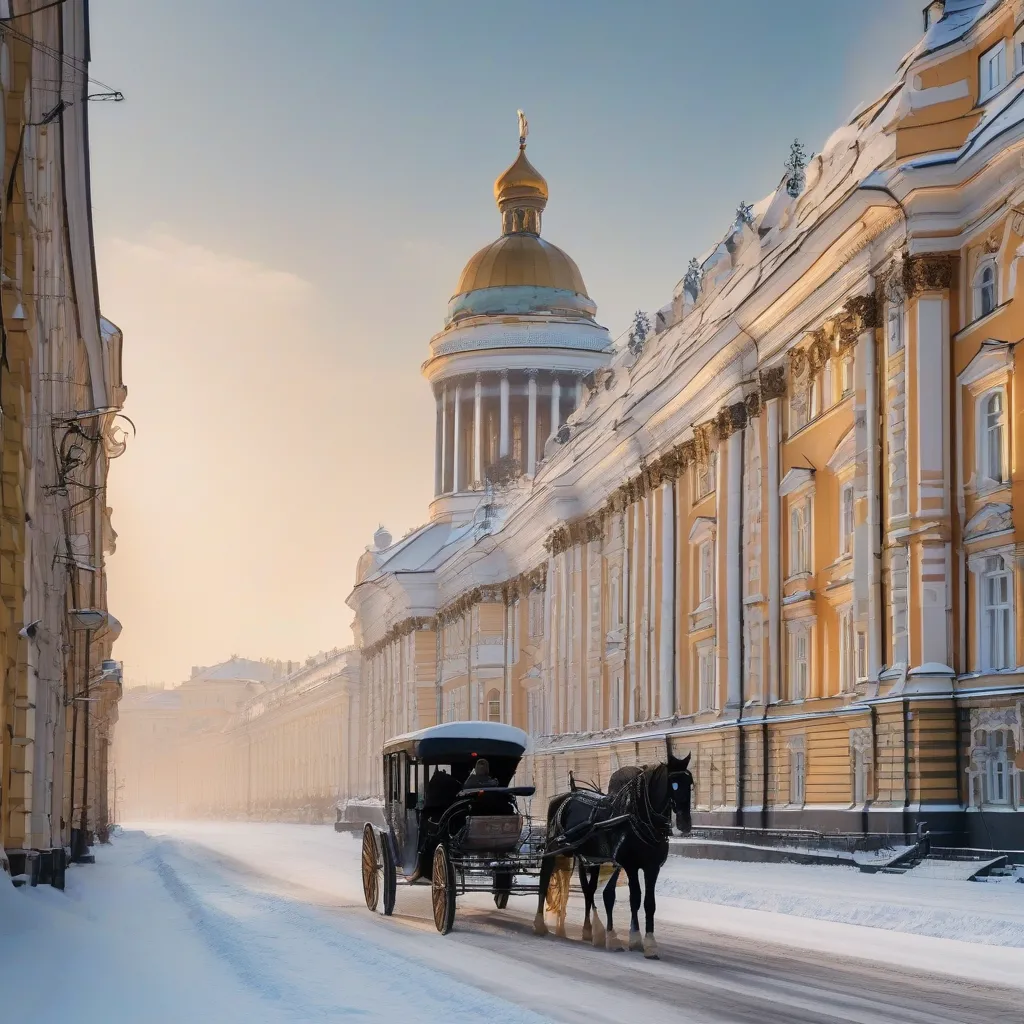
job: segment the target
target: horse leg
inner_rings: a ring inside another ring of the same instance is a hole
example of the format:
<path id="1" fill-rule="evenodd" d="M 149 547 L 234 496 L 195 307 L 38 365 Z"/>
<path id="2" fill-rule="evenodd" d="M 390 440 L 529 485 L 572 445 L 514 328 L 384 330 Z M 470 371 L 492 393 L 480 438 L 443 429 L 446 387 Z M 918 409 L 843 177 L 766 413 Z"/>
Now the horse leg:
<path id="1" fill-rule="evenodd" d="M 548 894 L 548 890 L 554 867 L 555 860 L 553 856 L 546 855 L 542 858 L 539 882 L 538 907 L 533 926 L 534 933 L 540 937 L 549 933 L 544 920 L 544 909 Z"/>
<path id="2" fill-rule="evenodd" d="M 639 869 L 635 868 L 627 871 L 630 896 L 630 910 L 631 914 L 629 938 L 629 950 L 634 951 L 641 951 L 643 946 L 639 928 L 638 916 L 642 900 L 641 888 L 639 874 Z"/>
<path id="3" fill-rule="evenodd" d="M 598 886 L 604 887 L 613 871 L 613 865 L 603 864 L 592 869 L 591 881 L 592 893 L 592 901 L 594 908 L 592 945 L 596 948 L 605 948 L 607 935 L 606 930 L 596 907 L 596 893 Z"/>
<path id="4" fill-rule="evenodd" d="M 625 945 L 615 932 L 613 921 L 613 912 L 615 901 L 616 891 L 620 870 L 617 866 L 610 866 L 612 871 L 603 891 L 603 897 L 607 918 L 606 949 L 613 951 L 621 951 L 625 949 Z"/>
<path id="5" fill-rule="evenodd" d="M 585 917 L 582 932 L 582 942 L 593 942 L 593 931 L 591 921 L 591 913 L 594 908 L 594 899 L 596 884 L 592 886 L 591 881 L 595 873 L 595 869 L 588 869 L 580 859 L 579 866 L 579 880 L 585 903 Z M 596 922 L 597 916 L 595 912 L 594 917 Z"/>
<path id="6" fill-rule="evenodd" d="M 644 956 L 649 959 L 659 959 L 658 947 L 654 935 L 654 922 L 656 906 L 655 889 L 661 865 L 657 864 L 644 868 L 644 877 L 645 889 L 644 898 L 645 920 L 645 932 L 642 945 Z"/>

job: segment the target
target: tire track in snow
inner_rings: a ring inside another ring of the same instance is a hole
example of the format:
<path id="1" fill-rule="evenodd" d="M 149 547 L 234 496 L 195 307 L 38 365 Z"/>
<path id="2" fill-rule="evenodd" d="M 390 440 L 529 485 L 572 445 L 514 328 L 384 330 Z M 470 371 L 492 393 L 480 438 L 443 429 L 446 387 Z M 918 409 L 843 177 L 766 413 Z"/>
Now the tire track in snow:
<path id="1" fill-rule="evenodd" d="M 161 841 L 152 854 L 153 863 L 170 895 L 183 906 L 214 952 L 236 972 L 245 984 L 298 1020 L 351 1016 L 375 1019 L 390 1017 L 383 1004 L 393 1005 L 405 1023 L 444 1021 L 448 1024 L 477 1024 L 481 1021 L 500 1021 L 504 1024 L 551 1024 L 545 1018 L 414 959 L 384 948 L 361 935 L 346 934 L 341 922 L 312 907 L 238 885 L 204 863 L 188 855 L 176 841 Z M 311 944 L 334 955 L 331 991 L 318 1000 L 310 989 L 323 986 L 324 980 L 307 961 L 297 965 L 309 969 L 310 986 L 301 986 L 281 978 L 289 959 L 305 961 L 298 946 Z M 345 976 L 355 979 L 365 1007 L 344 1004 Z M 237 916 L 212 906 L 207 895 L 213 895 L 222 908 L 228 904 L 237 908 Z M 199 887 L 185 876 L 193 872 L 200 876 Z M 241 931 L 249 937 L 245 944 L 235 936 Z M 301 938 L 297 944 L 289 936 L 294 930 Z M 171 862 L 181 860 L 186 871 Z"/>

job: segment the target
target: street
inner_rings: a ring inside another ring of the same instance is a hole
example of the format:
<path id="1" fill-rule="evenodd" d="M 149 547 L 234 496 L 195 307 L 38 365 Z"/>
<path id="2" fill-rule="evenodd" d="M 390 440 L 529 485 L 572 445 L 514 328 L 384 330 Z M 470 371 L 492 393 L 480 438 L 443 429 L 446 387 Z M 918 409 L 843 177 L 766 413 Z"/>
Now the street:
<path id="1" fill-rule="evenodd" d="M 533 899 L 515 898 L 506 912 L 497 912 L 487 897 L 460 898 L 455 932 L 445 938 L 436 934 L 430 915 L 429 888 L 400 889 L 394 917 L 368 914 L 362 901 L 354 840 L 314 826 L 170 826 L 127 832 L 101 851 L 96 867 L 72 872 L 67 896 L 40 889 L 15 892 L 15 904 L 38 898 L 54 910 L 81 914 L 85 947 L 69 968 L 86 976 L 90 959 L 116 957 L 122 982 L 112 992 L 80 987 L 25 986 L 41 1002 L 23 1008 L 49 1019 L 85 1008 L 85 1020 L 168 1022 L 203 1020 L 260 1022 L 337 1020 L 559 1022 L 830 1022 L 955 1022 L 959 1024 L 1020 1021 L 1020 992 L 994 985 L 777 945 L 665 921 L 657 927 L 663 960 L 649 963 L 636 953 L 610 953 L 579 942 L 579 907 L 570 908 L 569 940 L 535 937 L 531 930 Z M 4 949 L 0 977 L 41 970 L 30 942 Z M 978 947 L 1002 958 L 1024 965 L 1024 950 Z M 276 857 L 261 856 L 269 828 L 278 839 Z M 38 927 L 32 937 L 45 946 L 45 932 Z M 325 884 L 325 870 L 337 873 Z"/>

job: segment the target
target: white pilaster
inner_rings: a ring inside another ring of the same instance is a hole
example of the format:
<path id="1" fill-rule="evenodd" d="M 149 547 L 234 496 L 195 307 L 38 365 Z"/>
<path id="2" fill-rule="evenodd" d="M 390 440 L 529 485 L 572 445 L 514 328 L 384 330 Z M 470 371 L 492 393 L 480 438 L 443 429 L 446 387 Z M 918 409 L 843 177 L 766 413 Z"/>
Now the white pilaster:
<path id="1" fill-rule="evenodd" d="M 780 399 L 774 398 L 767 401 L 767 417 L 768 563 L 769 643 L 770 660 L 766 678 L 768 682 L 768 703 L 777 701 L 779 697 L 781 668 L 781 552 L 780 529 Z"/>
<path id="2" fill-rule="evenodd" d="M 509 454 L 510 424 L 509 419 L 509 382 L 507 372 L 502 371 L 500 379 L 500 424 L 499 447 L 499 457 L 503 458 Z"/>
<path id="3" fill-rule="evenodd" d="M 641 510 L 639 501 L 632 505 L 633 530 L 631 548 L 632 577 L 630 598 L 632 609 L 630 619 L 630 662 L 628 700 L 629 704 L 627 721 L 632 723 L 637 721 L 639 698 L 641 652 L 642 576 L 642 567 L 640 541 Z"/>
<path id="4" fill-rule="evenodd" d="M 659 657 L 659 698 L 658 717 L 667 718 L 675 714 L 675 689 L 674 685 L 675 663 L 675 565 L 676 561 L 675 544 L 675 482 L 667 482 L 662 486 L 661 509 L 661 574 Z"/>
<path id="5" fill-rule="evenodd" d="M 440 487 L 438 493 L 440 494 L 445 492 L 445 484 L 447 477 L 446 470 L 449 453 L 447 437 L 448 397 L 448 389 L 447 384 L 443 387 L 442 396 L 441 439 L 441 452 Z"/>
<path id="6" fill-rule="evenodd" d="M 740 540 L 741 520 L 743 430 L 735 430 L 728 438 L 726 446 L 727 478 L 726 503 L 727 507 L 725 557 L 727 561 L 726 571 L 727 593 L 727 647 L 728 655 L 727 678 L 728 682 L 727 705 L 735 707 L 741 703 L 742 677 L 742 597 L 740 568 L 742 556 Z M 719 507 L 721 507 L 721 492 L 719 492 Z"/>
<path id="7" fill-rule="evenodd" d="M 435 497 L 443 492 L 444 468 L 443 460 L 444 430 L 444 412 L 445 390 L 443 387 L 441 393 L 437 398 L 436 427 L 435 454 Z"/>
<path id="8" fill-rule="evenodd" d="M 482 448 L 483 434 L 482 409 L 482 379 L 478 373 L 475 383 L 474 406 L 474 486 L 481 487 L 483 480 L 483 452 Z"/>
<path id="9" fill-rule="evenodd" d="M 535 475 L 536 467 L 537 425 L 537 380 L 535 372 L 531 371 L 528 374 L 528 405 L 527 428 L 527 450 L 526 469 L 527 475 L 531 477 Z"/>
<path id="10" fill-rule="evenodd" d="M 556 377 L 552 383 L 551 406 L 551 437 L 557 433 L 560 426 L 559 420 L 560 414 L 561 387 L 559 381 Z"/>
<path id="11" fill-rule="evenodd" d="M 462 489 L 463 483 L 460 472 L 461 452 L 461 385 L 456 384 L 455 391 L 453 424 L 454 428 L 453 455 L 453 492 L 457 493 Z"/>

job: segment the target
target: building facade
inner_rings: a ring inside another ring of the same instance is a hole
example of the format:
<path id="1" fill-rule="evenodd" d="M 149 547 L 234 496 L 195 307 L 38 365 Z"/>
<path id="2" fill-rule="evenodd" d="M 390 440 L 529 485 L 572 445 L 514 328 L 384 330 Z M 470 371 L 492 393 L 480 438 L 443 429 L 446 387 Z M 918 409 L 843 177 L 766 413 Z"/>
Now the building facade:
<path id="1" fill-rule="evenodd" d="M 121 627 L 107 611 L 105 559 L 116 542 L 106 492 L 110 463 L 125 447 L 118 421 L 126 393 L 121 374 L 121 332 L 99 314 L 89 179 L 87 3 L 83 0 L 36 9 L 23 2 L 0 4 L 0 88 L 5 128 L 2 211 L 0 414 L 3 435 L 0 552 L 0 654 L 3 668 L 0 707 L 0 842 L 12 873 L 61 884 L 65 849 L 83 858 L 95 835 L 103 838 L 109 818 L 108 755 L 120 692 L 120 668 L 111 659 L 111 646 Z"/>
<path id="2" fill-rule="evenodd" d="M 1024 316 L 1017 275 L 1024 253 L 1024 2 L 948 0 L 927 6 L 923 36 L 883 95 L 857 112 L 809 162 L 796 147 L 777 189 L 755 206 L 741 205 L 723 238 L 691 266 L 650 329 L 639 319 L 627 344 L 609 344 L 576 268 L 557 280 L 538 232 L 548 189 L 523 153 L 496 185 L 503 235 L 469 262 L 423 370 L 438 397 L 436 492 L 428 523 L 396 543 L 380 531 L 360 561 L 350 602 L 361 655 L 362 771 L 379 792 L 379 751 L 384 737 L 444 719 L 507 721 L 528 730 L 533 747 L 521 771 L 542 799 L 566 787 L 569 770 L 603 785 L 618 765 L 657 760 L 666 737 L 694 757 L 697 823 L 912 834 L 920 823 L 951 841 L 991 847 L 1021 845 L 1024 795 L 1024 470 L 1024 416 L 1016 383 Z"/>
<path id="3" fill-rule="evenodd" d="M 348 749 L 359 747 L 358 654 L 349 648 L 318 654 L 300 666 L 235 659 L 209 669 L 194 669 L 190 680 L 171 690 L 129 690 L 124 699 L 115 752 L 119 821 L 209 818 L 320 822 L 334 820 L 337 803 L 359 791 L 354 774 L 359 759 L 348 757 Z"/>

